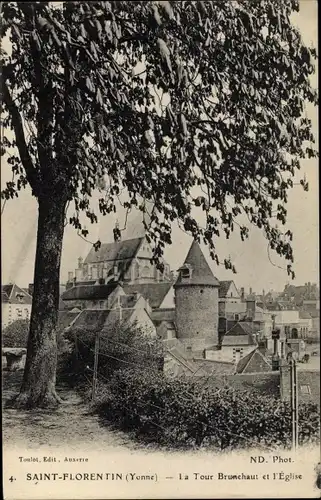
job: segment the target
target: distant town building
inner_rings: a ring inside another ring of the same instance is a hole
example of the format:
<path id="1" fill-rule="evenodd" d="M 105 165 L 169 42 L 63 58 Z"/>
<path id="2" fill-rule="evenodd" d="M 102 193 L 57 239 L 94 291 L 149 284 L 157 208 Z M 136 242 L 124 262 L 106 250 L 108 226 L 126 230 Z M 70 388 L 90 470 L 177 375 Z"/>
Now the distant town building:
<path id="1" fill-rule="evenodd" d="M 31 314 L 32 298 L 30 294 L 24 289 L 19 287 L 15 284 L 8 284 L 2 286 L 2 327 L 5 327 L 15 321 L 19 319 L 29 319 Z"/>

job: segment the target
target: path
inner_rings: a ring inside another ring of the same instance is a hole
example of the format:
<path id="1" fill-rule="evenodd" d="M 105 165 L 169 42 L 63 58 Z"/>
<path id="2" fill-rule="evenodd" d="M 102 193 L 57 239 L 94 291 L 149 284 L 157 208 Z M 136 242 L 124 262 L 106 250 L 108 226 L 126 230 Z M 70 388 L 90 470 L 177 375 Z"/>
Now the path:
<path id="1" fill-rule="evenodd" d="M 137 446 L 123 433 L 119 431 L 114 431 L 107 427 L 100 424 L 98 416 L 88 413 L 88 408 L 82 401 L 79 395 L 74 391 L 67 388 L 58 388 L 58 392 L 64 401 L 57 410 L 37 410 L 25 411 L 3 408 L 3 441 L 5 446 L 11 447 L 23 444 L 24 448 L 36 449 L 42 446 L 58 448 L 63 447 L 68 443 L 68 449 L 82 449 L 86 443 L 90 443 L 90 447 L 94 450 L 113 448 L 129 448 L 133 449 Z M 22 372 L 9 372 L 3 371 L 3 404 L 19 391 L 22 376 Z"/>

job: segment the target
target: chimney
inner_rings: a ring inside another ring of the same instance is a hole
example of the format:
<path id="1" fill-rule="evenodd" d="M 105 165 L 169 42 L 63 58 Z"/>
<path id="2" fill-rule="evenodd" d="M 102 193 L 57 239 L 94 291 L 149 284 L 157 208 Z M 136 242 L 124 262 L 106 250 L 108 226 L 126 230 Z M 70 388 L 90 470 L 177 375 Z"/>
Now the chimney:
<path id="1" fill-rule="evenodd" d="M 68 282 L 72 282 L 73 280 L 73 272 L 71 271 L 72 272 L 68 272 Z"/>
<path id="2" fill-rule="evenodd" d="M 249 290 L 249 294 L 252 295 L 252 288 L 250 286 Z"/>
<path id="3" fill-rule="evenodd" d="M 81 269 L 82 269 L 83 265 L 83 261 L 82 257 L 79 257 L 78 260 L 78 268 Z"/>
<path id="4" fill-rule="evenodd" d="M 76 282 L 77 282 L 81 281 L 82 277 L 82 269 L 76 269 L 75 272 L 75 278 Z"/>
<path id="5" fill-rule="evenodd" d="M 264 299 L 265 295 L 265 291 L 263 288 L 262 292 L 262 296 Z"/>
<path id="6" fill-rule="evenodd" d="M 264 356 L 267 350 L 267 339 L 261 339 L 262 340 L 259 340 L 258 345 L 258 349 Z"/>
<path id="7" fill-rule="evenodd" d="M 256 305 L 255 300 L 251 299 L 247 299 L 249 300 L 246 300 L 246 311 L 247 319 L 254 320 L 255 316 Z"/>
<path id="8" fill-rule="evenodd" d="M 33 283 L 30 283 L 28 286 L 28 291 L 29 295 L 31 295 L 32 297 L 33 293 L 34 287 Z"/>
<path id="9" fill-rule="evenodd" d="M 245 296 L 245 290 L 243 286 L 241 289 L 241 299 L 244 300 Z"/>

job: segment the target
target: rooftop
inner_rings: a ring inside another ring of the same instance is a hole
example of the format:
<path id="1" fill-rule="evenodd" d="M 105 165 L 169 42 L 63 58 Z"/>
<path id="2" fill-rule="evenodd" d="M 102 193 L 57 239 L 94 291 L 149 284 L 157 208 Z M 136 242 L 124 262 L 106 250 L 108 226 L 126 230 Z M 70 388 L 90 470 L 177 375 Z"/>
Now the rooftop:
<path id="1" fill-rule="evenodd" d="M 192 244 L 185 260 L 184 265 L 191 268 L 191 277 L 186 279 L 182 278 L 181 273 L 180 273 L 176 282 L 174 286 L 179 286 L 183 284 L 198 285 L 208 285 L 215 286 L 219 287 L 219 282 L 214 276 L 198 243 L 194 240 Z"/>
<path id="2" fill-rule="evenodd" d="M 84 262 L 85 264 L 92 263 L 111 261 L 124 260 L 133 259 L 135 256 L 143 239 L 142 237 L 138 238 L 130 239 L 127 240 L 101 244 L 100 248 L 96 251 L 93 247 L 90 251 Z"/>

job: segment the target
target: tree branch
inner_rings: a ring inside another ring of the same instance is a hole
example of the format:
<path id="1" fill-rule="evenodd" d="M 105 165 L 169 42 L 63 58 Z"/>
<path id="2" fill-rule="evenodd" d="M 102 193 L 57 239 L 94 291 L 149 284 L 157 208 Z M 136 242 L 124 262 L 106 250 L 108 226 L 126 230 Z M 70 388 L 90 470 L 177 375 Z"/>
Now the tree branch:
<path id="1" fill-rule="evenodd" d="M 16 142 L 18 148 L 21 161 L 25 170 L 28 181 L 33 191 L 36 191 L 38 184 L 37 173 L 28 150 L 27 144 L 25 138 L 23 127 L 22 119 L 17 107 L 14 102 L 4 78 L 2 84 L 3 95 L 3 99 L 8 111 L 10 115 L 15 134 Z"/>

